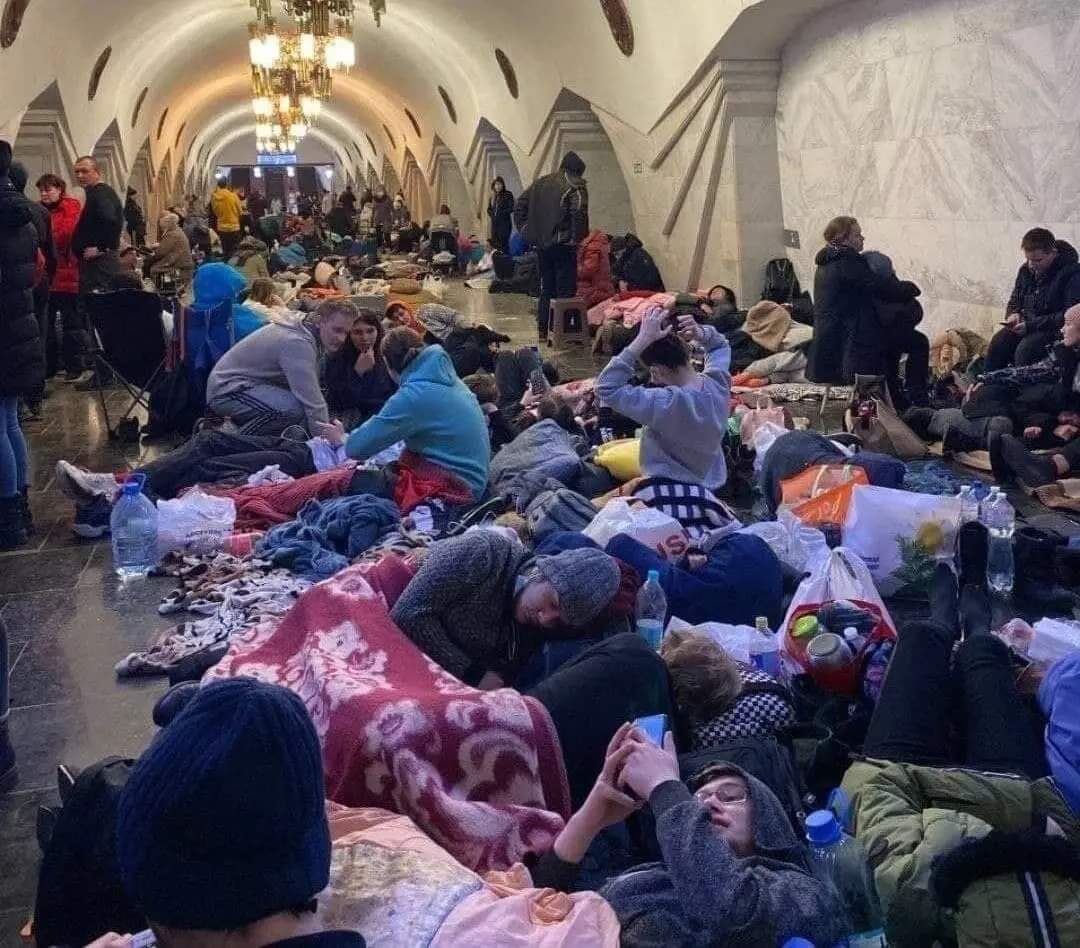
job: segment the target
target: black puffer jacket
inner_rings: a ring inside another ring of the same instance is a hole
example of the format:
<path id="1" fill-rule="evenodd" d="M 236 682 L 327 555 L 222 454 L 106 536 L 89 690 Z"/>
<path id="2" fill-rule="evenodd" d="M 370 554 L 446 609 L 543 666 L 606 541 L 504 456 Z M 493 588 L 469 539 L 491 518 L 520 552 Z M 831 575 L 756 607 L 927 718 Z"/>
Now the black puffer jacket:
<path id="1" fill-rule="evenodd" d="M 808 359 L 807 376 L 811 381 L 822 384 L 852 384 L 855 374 L 877 375 L 883 372 L 882 328 L 875 303 L 905 302 L 920 295 L 919 288 L 910 282 L 877 276 L 862 256 L 852 248 L 828 245 L 817 254 L 814 292 L 815 306 L 814 335 Z"/>
<path id="2" fill-rule="evenodd" d="M 1066 241 L 1056 240 L 1058 256 L 1046 274 L 1037 277 L 1026 263 L 1019 268 L 1012 294 L 1006 308 L 1006 314 L 1021 313 L 1026 323 L 1027 332 L 1056 332 L 1062 328 L 1065 310 L 1080 302 L 1080 266 L 1076 249 Z"/>
<path id="3" fill-rule="evenodd" d="M 44 355 L 39 339 L 39 330 L 33 303 L 33 291 L 37 259 L 38 235 L 33 223 L 27 199 L 14 188 L 7 177 L 0 177 L 0 396 L 33 395 L 40 391 L 44 380 Z"/>

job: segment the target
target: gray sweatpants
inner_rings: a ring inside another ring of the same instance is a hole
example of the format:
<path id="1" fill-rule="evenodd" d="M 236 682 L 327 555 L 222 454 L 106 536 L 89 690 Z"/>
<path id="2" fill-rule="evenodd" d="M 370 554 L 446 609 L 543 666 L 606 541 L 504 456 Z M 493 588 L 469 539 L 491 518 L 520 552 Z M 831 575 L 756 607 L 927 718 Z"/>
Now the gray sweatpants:
<path id="1" fill-rule="evenodd" d="M 231 420 L 243 435 L 280 436 L 289 426 L 299 426 L 307 430 L 307 418 L 303 407 L 290 390 L 267 384 L 263 384 L 216 396 L 208 402 L 207 407 L 217 415 Z"/>

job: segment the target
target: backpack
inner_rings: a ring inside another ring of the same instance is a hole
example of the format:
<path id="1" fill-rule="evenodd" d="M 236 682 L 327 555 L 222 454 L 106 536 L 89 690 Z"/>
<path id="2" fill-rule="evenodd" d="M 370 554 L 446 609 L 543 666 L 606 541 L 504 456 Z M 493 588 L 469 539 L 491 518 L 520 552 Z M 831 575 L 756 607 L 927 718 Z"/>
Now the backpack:
<path id="1" fill-rule="evenodd" d="M 765 270 L 765 277 L 761 299 L 780 304 L 789 303 L 802 296 L 800 284 L 791 261 L 786 258 L 776 258 L 768 261 Z"/>
<path id="2" fill-rule="evenodd" d="M 526 508 L 525 517 L 534 540 L 538 543 L 553 532 L 580 532 L 594 519 L 598 512 L 591 502 L 581 495 L 569 489 L 544 490 L 531 501 Z"/>
<path id="3" fill-rule="evenodd" d="M 726 742 L 701 751 L 678 755 L 681 777 L 688 784 L 709 765 L 720 762 L 726 762 L 734 764 L 764 783 L 776 796 L 787 815 L 796 834 L 801 837 L 805 815 L 800 777 L 791 748 L 775 737 L 757 737 Z"/>
<path id="4" fill-rule="evenodd" d="M 138 932 L 146 927 L 146 920 L 125 893 L 116 859 L 115 832 L 118 803 L 134 762 L 130 758 L 108 757 L 82 771 L 68 790 L 62 792 L 63 804 L 43 852 L 34 911 L 34 934 L 37 945 L 84 946 L 107 932 Z"/>

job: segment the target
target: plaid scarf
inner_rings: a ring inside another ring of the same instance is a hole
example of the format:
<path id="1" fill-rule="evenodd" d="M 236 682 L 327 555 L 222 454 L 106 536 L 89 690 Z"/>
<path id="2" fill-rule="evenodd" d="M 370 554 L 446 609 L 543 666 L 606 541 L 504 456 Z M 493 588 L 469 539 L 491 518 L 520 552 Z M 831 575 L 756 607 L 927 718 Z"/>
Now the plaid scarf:
<path id="1" fill-rule="evenodd" d="M 685 529 L 692 540 L 699 540 L 707 536 L 713 540 L 739 529 L 742 525 L 732 510 L 710 491 L 700 484 L 682 482 L 662 477 L 647 477 L 637 482 L 633 489 L 633 497 L 651 507 L 659 510 L 677 520 Z"/>

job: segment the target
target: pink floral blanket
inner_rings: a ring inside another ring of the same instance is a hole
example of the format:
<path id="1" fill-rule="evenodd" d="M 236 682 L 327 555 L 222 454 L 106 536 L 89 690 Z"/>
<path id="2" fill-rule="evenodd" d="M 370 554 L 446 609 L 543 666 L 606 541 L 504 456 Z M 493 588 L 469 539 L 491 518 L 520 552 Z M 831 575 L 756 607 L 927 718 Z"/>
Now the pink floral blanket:
<path id="1" fill-rule="evenodd" d="M 365 565 L 356 565 L 309 589 L 283 618 L 266 621 L 234 637 L 227 654 L 204 680 L 248 676 L 289 687 L 305 701 L 322 743 L 329 799 L 347 806 L 377 806 L 408 816 L 467 867 L 479 871 L 508 868 L 529 853 L 549 850 L 569 813 L 570 801 L 561 751 L 551 718 L 541 704 L 510 689 L 482 693 L 457 681 L 410 642 L 390 619 L 385 600 L 365 578 Z"/>

